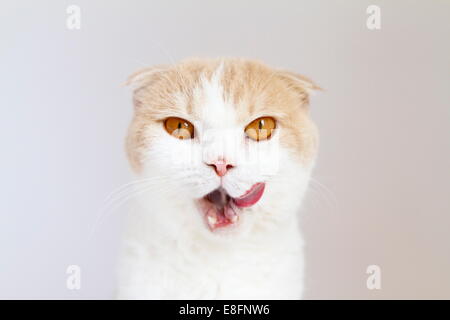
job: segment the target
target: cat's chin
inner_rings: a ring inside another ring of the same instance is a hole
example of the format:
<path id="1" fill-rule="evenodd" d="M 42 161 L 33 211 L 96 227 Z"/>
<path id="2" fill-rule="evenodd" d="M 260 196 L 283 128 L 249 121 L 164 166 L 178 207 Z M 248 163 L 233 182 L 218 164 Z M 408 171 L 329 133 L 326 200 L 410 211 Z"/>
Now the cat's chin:
<path id="1" fill-rule="evenodd" d="M 239 223 L 240 217 L 243 213 L 243 209 L 250 207 L 257 203 L 261 198 L 264 192 L 265 187 L 265 183 L 256 183 L 247 191 L 242 196 L 235 198 L 231 197 L 222 187 L 218 188 L 209 193 L 202 198 L 197 200 L 199 209 L 205 221 L 206 226 L 213 232 L 223 229 L 228 229 L 235 228 Z"/>

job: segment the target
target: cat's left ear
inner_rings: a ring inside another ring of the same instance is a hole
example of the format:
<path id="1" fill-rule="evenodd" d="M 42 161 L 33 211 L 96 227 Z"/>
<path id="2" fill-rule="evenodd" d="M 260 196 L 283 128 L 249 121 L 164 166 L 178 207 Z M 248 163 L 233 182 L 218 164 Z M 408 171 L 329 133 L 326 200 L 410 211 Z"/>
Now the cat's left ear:
<path id="1" fill-rule="evenodd" d="M 310 79 L 302 75 L 292 72 L 283 70 L 278 72 L 278 76 L 282 78 L 287 83 L 289 87 L 296 91 L 305 102 L 309 103 L 309 96 L 317 91 L 323 91 L 323 89 L 316 84 Z"/>

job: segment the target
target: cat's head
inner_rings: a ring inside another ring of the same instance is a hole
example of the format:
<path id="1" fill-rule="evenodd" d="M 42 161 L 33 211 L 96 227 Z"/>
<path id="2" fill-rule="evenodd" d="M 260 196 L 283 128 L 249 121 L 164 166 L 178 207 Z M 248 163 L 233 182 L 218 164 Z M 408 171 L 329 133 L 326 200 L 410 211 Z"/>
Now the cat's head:
<path id="1" fill-rule="evenodd" d="M 316 129 L 308 114 L 309 92 L 319 88 L 305 77 L 286 71 L 272 69 L 259 62 L 240 59 L 218 59 L 214 60 L 187 60 L 176 65 L 151 67 L 137 72 L 130 77 L 129 83 L 134 86 L 134 117 L 130 127 L 127 142 L 128 157 L 134 170 L 145 183 L 150 201 L 158 202 L 158 208 L 148 214 L 166 215 L 166 221 L 180 221 L 180 225 L 194 225 L 214 234 L 247 232 L 255 228 L 269 228 L 272 223 L 288 219 L 298 207 L 309 179 L 310 172 L 314 162 L 318 138 Z M 164 212 L 161 202 L 166 202 L 169 212 Z"/>

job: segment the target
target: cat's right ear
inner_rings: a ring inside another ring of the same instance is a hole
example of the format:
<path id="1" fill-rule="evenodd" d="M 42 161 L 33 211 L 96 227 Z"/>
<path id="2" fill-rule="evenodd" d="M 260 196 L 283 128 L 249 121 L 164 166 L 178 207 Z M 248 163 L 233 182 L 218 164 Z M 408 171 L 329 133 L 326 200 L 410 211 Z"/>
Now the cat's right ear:
<path id="1" fill-rule="evenodd" d="M 133 104 L 136 110 L 140 109 L 143 104 L 142 100 L 143 98 L 143 94 L 146 90 L 142 89 L 147 88 L 153 83 L 154 83 L 163 76 L 168 69 L 168 67 L 163 65 L 158 65 L 160 66 L 147 67 L 139 70 L 130 75 L 124 85 L 132 88 L 133 92 Z"/>
<path id="2" fill-rule="evenodd" d="M 149 84 L 157 79 L 162 73 L 168 69 L 168 67 L 164 65 L 158 65 L 160 66 L 147 67 L 139 70 L 130 75 L 127 80 L 124 84 L 125 86 L 129 86 L 135 91 Z"/>

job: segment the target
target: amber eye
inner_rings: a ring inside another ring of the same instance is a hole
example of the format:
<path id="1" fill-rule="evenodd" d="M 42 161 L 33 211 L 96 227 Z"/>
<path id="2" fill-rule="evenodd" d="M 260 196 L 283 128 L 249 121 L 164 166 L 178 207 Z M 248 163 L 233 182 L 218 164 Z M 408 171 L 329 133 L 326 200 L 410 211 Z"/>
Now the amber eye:
<path id="1" fill-rule="evenodd" d="M 192 139 L 194 136 L 194 126 L 188 121 L 181 118 L 173 117 L 168 117 L 164 122 L 164 126 L 167 132 L 171 135 L 178 139 Z"/>
<path id="2" fill-rule="evenodd" d="M 246 126 L 245 131 L 246 135 L 251 139 L 256 141 L 267 140 L 272 135 L 272 131 L 276 128 L 276 122 L 274 118 L 270 117 L 261 117 L 254 120 Z"/>

